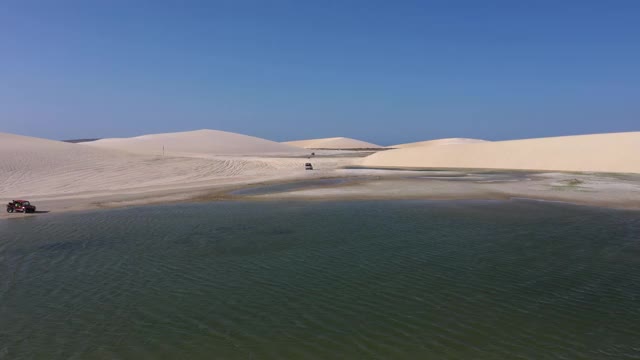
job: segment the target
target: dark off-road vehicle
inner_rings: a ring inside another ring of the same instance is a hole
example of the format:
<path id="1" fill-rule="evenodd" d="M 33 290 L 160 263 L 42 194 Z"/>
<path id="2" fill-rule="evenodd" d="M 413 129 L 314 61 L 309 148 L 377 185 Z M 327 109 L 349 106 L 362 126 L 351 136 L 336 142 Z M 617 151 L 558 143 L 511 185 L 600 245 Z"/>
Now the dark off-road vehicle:
<path id="1" fill-rule="evenodd" d="M 6 211 L 9 213 L 19 212 L 28 213 L 34 213 L 36 210 L 36 206 L 32 205 L 29 201 L 23 200 L 13 200 L 6 205 Z"/>

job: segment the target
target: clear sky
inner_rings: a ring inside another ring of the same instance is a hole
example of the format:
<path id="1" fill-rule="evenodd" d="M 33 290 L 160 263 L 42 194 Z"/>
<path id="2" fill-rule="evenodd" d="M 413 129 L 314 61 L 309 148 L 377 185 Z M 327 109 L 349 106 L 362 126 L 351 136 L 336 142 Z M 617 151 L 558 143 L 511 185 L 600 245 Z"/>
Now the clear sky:
<path id="1" fill-rule="evenodd" d="M 395 1 L 361 0 L 252 0 L 206 1 L 0 0 L 0 131 L 57 139 L 125 136 L 206 128 L 237 132 L 279 141 L 334 136 L 347 136 L 384 144 L 448 137 L 473 137 L 493 140 L 575 134 L 640 130 L 640 1 L 612 0 L 487 0 Z"/>

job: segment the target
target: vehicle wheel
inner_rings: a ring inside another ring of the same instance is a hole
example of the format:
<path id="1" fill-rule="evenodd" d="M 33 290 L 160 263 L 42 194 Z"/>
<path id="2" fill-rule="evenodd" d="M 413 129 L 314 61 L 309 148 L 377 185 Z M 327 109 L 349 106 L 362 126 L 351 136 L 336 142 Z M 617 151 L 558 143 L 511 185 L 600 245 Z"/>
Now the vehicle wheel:
<path id="1" fill-rule="evenodd" d="M 7 212 L 9 213 L 13 213 L 14 209 L 13 211 L 13 208 L 7 208 Z"/>

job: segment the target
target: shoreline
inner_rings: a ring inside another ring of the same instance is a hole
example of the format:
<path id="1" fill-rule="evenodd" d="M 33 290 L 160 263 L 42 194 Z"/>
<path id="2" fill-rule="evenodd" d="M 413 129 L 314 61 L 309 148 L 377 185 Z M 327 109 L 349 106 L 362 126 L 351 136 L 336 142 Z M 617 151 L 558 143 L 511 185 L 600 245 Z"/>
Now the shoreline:
<path id="1" fill-rule="evenodd" d="M 30 214 L 8 214 L 3 211 L 0 220 L 71 212 L 125 208 L 154 205 L 169 205 L 173 203 L 198 203 L 222 201 L 304 201 L 308 202 L 327 201 L 414 200 L 454 201 L 467 200 L 524 200 L 558 202 L 576 205 L 627 210 L 640 210 L 640 175 L 626 174 L 562 173 L 483 170 L 437 170 L 429 171 L 356 169 L 335 169 L 331 172 L 320 173 L 315 176 L 288 176 L 277 178 L 266 178 L 262 180 L 232 181 L 208 185 L 188 184 L 144 191 L 130 191 L 113 194 L 74 194 L 54 196 L 42 201 L 32 200 L 42 213 Z M 249 195 L 237 195 L 243 191 L 249 191 Z M 251 195 L 251 191 L 257 189 L 258 195 Z"/>
<path id="2" fill-rule="evenodd" d="M 613 208 L 640 209 L 640 171 L 634 158 L 626 158 L 636 153 L 640 132 L 603 134 L 494 142 L 484 142 L 472 139 L 440 139 L 390 151 L 338 150 L 334 148 L 369 148 L 368 143 L 346 138 L 314 139 L 330 142 L 310 147 L 332 150 L 311 150 L 235 133 L 204 129 L 184 132 L 144 135 L 131 138 L 103 139 L 95 142 L 75 144 L 10 134 L 0 134 L 0 146 L 4 151 L 0 161 L 0 200 L 25 199 L 30 201 L 43 213 L 55 213 L 159 204 L 229 200 L 267 201 L 272 200 L 335 201 L 424 199 L 429 200 L 504 200 L 514 198 L 525 198 Z M 15 217 L 1 209 L 0 219 Z M 307 171 L 307 163 L 312 163 L 313 171 Z M 556 170 L 529 170 L 525 169 L 560 169 Z"/>

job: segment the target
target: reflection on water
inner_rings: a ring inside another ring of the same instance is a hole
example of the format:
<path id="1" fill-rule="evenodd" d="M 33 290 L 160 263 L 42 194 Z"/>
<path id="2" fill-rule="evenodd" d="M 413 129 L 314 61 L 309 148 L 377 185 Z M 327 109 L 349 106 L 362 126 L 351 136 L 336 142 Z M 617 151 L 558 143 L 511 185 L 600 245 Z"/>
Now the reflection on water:
<path id="1" fill-rule="evenodd" d="M 368 201 L 319 203 L 245 202 L 165 206 L 48 216 L 0 222 L 0 359 L 145 359 L 168 358 L 201 359 L 295 358 L 320 359 L 352 358 L 539 359 L 543 358 L 590 359 L 638 358 L 640 331 L 640 213 L 521 201 L 505 202 Z"/>

